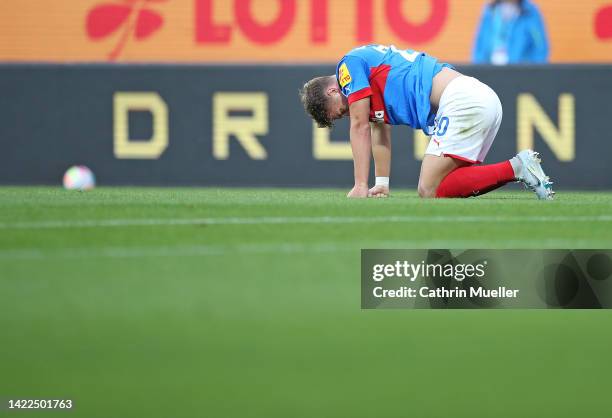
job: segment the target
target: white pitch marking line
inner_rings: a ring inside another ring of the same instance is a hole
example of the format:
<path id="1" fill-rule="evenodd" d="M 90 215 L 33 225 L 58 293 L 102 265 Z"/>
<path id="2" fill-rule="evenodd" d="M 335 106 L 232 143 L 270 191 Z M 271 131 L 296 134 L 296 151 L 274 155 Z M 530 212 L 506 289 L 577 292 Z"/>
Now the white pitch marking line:
<path id="1" fill-rule="evenodd" d="M 294 243 L 276 244 L 259 243 L 255 244 L 229 245 L 202 245 L 170 247 L 166 246 L 144 247 L 116 247 L 82 248 L 44 249 L 30 248 L 26 249 L 0 250 L 0 259 L 16 259 L 73 258 L 80 259 L 85 257 L 102 258 L 128 258 L 151 257 L 172 257 L 213 256 L 239 254 L 273 254 L 282 253 L 286 254 L 303 253 L 325 253 L 347 251 L 357 251 L 361 249 L 350 244 L 348 245 L 329 243 L 307 245 Z"/>
<path id="2" fill-rule="evenodd" d="M 432 248 L 478 248 L 491 247 L 491 243 L 485 243 L 481 240 L 428 240 L 424 241 L 373 241 L 360 243 L 352 242 L 330 242 L 306 244 L 300 243 L 256 243 L 232 245 L 209 245 L 134 247 L 111 246 L 88 248 L 70 248 L 52 249 L 34 248 L 12 249 L 0 250 L 0 260 L 39 260 L 54 259 L 115 258 L 176 257 L 198 257 L 230 255 L 234 257 L 238 254 L 247 255 L 272 254 L 330 254 L 342 252 L 349 252 L 358 255 L 361 248 L 374 248 L 397 249 L 415 248 L 419 249 Z M 529 248 L 591 248 L 593 242 L 589 240 L 559 239 L 547 239 L 530 242 Z M 501 249 L 515 249 L 526 243 L 521 240 L 512 240 L 493 244 L 492 248 Z"/>
<path id="3" fill-rule="evenodd" d="M 328 216 L 318 217 L 224 217 L 171 219 L 167 218 L 149 219 L 104 219 L 82 220 L 54 220 L 5 223 L 0 223 L 0 229 L 46 229 L 69 228 L 86 228 L 140 226 L 215 225 L 254 225 L 277 224 L 340 224 L 363 223 L 431 223 L 448 222 L 452 223 L 465 222 L 473 223 L 494 222 L 612 222 L 612 215 L 562 216 L 447 216 L 433 215 L 431 216 L 385 216 L 363 217 L 332 217 Z"/>

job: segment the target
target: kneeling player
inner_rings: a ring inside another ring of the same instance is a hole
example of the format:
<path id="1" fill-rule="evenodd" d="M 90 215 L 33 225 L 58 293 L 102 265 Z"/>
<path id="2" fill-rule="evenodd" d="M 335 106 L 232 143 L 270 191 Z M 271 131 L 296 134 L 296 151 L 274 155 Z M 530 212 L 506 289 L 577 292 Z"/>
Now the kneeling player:
<path id="1" fill-rule="evenodd" d="M 552 183 L 542 170 L 538 154 L 530 150 L 524 150 L 510 160 L 491 165 L 477 165 L 483 162 L 501 125 L 502 109 L 499 99 L 491 88 L 474 78 L 462 75 L 447 64 L 440 63 L 434 58 L 423 53 L 379 45 L 369 45 L 354 49 L 344 56 L 338 64 L 335 75 L 315 78 L 306 83 L 300 93 L 305 109 L 320 127 L 331 127 L 334 119 L 350 116 L 350 139 L 353 153 L 355 184 L 347 197 L 384 197 L 388 196 L 391 153 L 390 125 L 407 125 L 424 131 L 431 139 L 422 162 L 418 190 L 420 197 L 467 197 L 481 195 L 512 181 L 521 181 L 541 199 L 553 199 Z M 368 189 L 369 164 L 373 153 L 375 163 L 376 185 Z"/>

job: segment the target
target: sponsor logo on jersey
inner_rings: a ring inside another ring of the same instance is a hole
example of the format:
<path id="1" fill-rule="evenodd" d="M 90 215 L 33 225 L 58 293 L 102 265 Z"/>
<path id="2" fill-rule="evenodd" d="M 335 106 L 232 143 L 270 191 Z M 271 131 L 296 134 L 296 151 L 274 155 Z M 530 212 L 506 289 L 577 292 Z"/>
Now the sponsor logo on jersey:
<path id="1" fill-rule="evenodd" d="M 340 66 L 339 73 L 339 77 L 340 87 L 344 87 L 352 81 L 352 79 L 347 66 L 345 62 Z"/>

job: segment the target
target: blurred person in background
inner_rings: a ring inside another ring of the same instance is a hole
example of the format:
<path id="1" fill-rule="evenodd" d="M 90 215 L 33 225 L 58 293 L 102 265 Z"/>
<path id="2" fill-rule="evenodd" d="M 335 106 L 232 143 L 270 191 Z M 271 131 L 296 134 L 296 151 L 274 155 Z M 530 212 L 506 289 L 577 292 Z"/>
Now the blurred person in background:
<path id="1" fill-rule="evenodd" d="M 472 57 L 472 63 L 501 65 L 523 63 L 544 63 L 548 61 L 549 47 L 546 31 L 542 16 L 537 6 L 529 0 L 495 0 L 484 7 L 476 37 Z"/>

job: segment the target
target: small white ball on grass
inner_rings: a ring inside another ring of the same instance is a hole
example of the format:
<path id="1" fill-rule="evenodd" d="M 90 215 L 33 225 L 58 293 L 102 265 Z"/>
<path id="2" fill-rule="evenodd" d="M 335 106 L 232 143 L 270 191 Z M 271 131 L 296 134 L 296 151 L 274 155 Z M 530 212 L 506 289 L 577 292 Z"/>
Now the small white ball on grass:
<path id="1" fill-rule="evenodd" d="M 68 169 L 64 175 L 63 180 L 63 185 L 65 189 L 72 190 L 77 190 L 81 191 L 90 190 L 95 187 L 95 177 L 92 171 L 88 167 L 81 165 L 77 166 L 73 166 Z"/>

